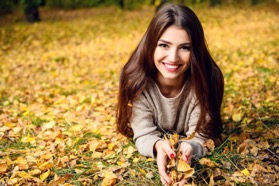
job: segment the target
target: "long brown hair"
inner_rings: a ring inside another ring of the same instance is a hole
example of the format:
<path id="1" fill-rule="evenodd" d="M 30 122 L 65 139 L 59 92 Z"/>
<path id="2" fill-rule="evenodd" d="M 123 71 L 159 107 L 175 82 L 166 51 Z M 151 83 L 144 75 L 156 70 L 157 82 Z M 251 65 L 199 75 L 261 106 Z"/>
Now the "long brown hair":
<path id="1" fill-rule="evenodd" d="M 214 139 L 219 137 L 222 131 L 222 124 L 220 112 L 224 88 L 223 74 L 211 56 L 207 48 L 202 26 L 197 16 L 190 8 L 180 5 L 166 4 L 158 11 L 152 20 L 139 44 L 138 45 L 131 55 L 128 61 L 123 67 L 120 78 L 117 112 L 117 128 L 119 132 L 129 137 L 133 137 L 133 133 L 129 121 L 132 114 L 131 104 L 133 103 L 133 99 L 141 93 L 145 89 L 148 78 L 154 78 L 157 72 L 153 59 L 154 52 L 158 41 L 162 34 L 169 26 L 174 25 L 178 26 L 186 30 L 189 35 L 191 40 L 190 57 L 190 68 L 184 73 L 190 73 L 191 88 L 195 93 L 198 100 L 201 111 L 199 119 L 197 124 L 196 131 L 200 134 L 205 137 Z M 210 117 L 210 121 L 205 120 L 207 113 Z"/>

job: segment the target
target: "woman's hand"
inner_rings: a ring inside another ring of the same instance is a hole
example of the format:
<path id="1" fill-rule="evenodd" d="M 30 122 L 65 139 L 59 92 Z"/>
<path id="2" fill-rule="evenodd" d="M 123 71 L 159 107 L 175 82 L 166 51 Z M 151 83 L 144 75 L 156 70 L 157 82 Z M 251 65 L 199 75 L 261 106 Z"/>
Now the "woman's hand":
<path id="1" fill-rule="evenodd" d="M 180 149 L 179 150 L 182 155 L 182 160 L 186 162 L 190 165 L 191 163 L 192 153 L 193 155 L 193 149 L 192 145 L 186 142 L 182 142 L 180 145 Z"/>
<path id="2" fill-rule="evenodd" d="M 191 161 L 193 150 L 192 146 L 188 143 L 187 142 L 183 142 L 180 144 L 180 148 L 179 150 L 182 155 L 182 160 L 186 162 L 190 165 L 191 163 Z M 185 179 L 181 180 L 181 181 L 177 183 L 177 186 L 182 186 L 187 183 L 189 179 Z"/>
<path id="3" fill-rule="evenodd" d="M 168 158 L 173 159 L 176 157 L 175 153 L 172 149 L 169 142 L 165 140 L 160 140 L 155 143 L 155 147 L 157 154 L 157 163 L 158 169 L 160 176 L 161 181 L 163 185 L 167 185 L 171 184 L 171 180 L 166 171 L 167 169 L 167 160 Z"/>

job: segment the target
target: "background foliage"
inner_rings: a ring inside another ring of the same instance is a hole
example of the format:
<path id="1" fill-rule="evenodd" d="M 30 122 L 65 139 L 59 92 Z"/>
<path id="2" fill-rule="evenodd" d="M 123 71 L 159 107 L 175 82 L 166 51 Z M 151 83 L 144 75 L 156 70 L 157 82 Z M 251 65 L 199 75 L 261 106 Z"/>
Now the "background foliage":
<path id="1" fill-rule="evenodd" d="M 125 9 L 134 9 L 139 8 L 143 5 L 158 5 L 163 2 L 169 2 L 187 4 L 187 5 L 194 4 L 209 4 L 213 6 L 221 4 L 232 4 L 239 5 L 248 4 L 255 5 L 263 3 L 279 3 L 279 0 L 232 0 L 190 0 L 192 1 L 184 0 L 0 0 L 0 15 L 7 14 L 12 12 L 18 9 L 22 9 L 23 5 L 27 3 L 31 3 L 42 4 L 48 7 L 66 9 L 75 9 L 89 7 L 112 6 L 121 7 L 121 1 L 123 4 Z"/>
<path id="2" fill-rule="evenodd" d="M 19 19 L 15 23 L 13 16 L 0 19 L 0 178 L 0 184 L 9 185 L 44 185 L 48 184 L 53 185 L 151 185 L 158 186 L 160 182 L 155 161 L 139 155 L 132 141 L 115 132 L 115 110 L 119 73 L 121 68 L 145 31 L 150 20 L 154 14 L 155 8 L 148 6 L 138 10 L 126 11 L 113 7 L 73 10 L 57 10 L 46 8 L 41 9 L 42 22 L 29 24 Z M 204 27 L 209 48 L 225 76 L 225 94 L 222 112 L 224 124 L 224 143 L 210 153 L 201 161 L 194 162 L 195 174 L 190 182 L 199 185 L 275 185 L 279 182 L 278 176 L 279 168 L 278 161 L 279 145 L 278 141 L 279 131 L 279 105 L 278 101 L 279 89 L 279 58 L 278 9 L 266 5 L 238 7 L 222 6 L 210 8 L 206 4 L 192 7 L 199 16 Z"/>

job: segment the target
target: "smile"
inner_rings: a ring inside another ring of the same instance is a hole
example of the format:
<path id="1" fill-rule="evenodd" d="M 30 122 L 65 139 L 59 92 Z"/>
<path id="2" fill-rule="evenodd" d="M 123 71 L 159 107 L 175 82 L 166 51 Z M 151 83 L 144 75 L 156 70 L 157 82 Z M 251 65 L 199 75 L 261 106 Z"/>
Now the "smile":
<path id="1" fill-rule="evenodd" d="M 169 71 L 173 72 L 177 70 L 180 66 L 181 65 L 172 65 L 164 63 L 163 63 L 166 69 Z"/>

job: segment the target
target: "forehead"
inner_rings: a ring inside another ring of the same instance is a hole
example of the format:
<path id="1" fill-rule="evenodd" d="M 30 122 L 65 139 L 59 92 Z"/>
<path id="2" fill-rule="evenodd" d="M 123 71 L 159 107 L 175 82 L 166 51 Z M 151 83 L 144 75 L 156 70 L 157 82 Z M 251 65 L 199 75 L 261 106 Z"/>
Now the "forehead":
<path id="1" fill-rule="evenodd" d="M 174 25 L 173 25 L 171 26 L 170 26 L 164 31 L 159 39 L 160 40 L 165 40 L 172 43 L 181 43 L 190 42 L 190 38 L 186 30 L 178 26 Z"/>

